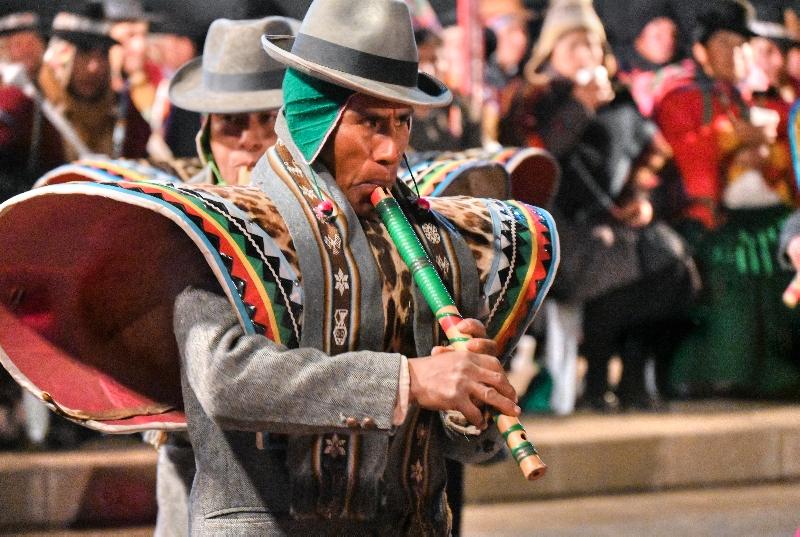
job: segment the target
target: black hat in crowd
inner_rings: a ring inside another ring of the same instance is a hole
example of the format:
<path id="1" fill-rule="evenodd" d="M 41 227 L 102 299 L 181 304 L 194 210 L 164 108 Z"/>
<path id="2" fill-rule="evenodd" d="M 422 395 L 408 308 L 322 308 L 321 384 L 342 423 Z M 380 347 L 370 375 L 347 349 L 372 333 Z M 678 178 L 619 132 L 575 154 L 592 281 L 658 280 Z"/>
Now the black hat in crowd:
<path id="1" fill-rule="evenodd" d="M 42 32 L 41 20 L 38 14 L 34 12 L 26 12 L 18 12 L 9 14 L 0 18 L 0 36 L 12 34 L 17 32 L 28 31 Z"/>
<path id="2" fill-rule="evenodd" d="M 106 20 L 113 22 L 132 21 L 147 21 L 151 22 L 159 19 L 156 15 L 150 12 L 146 11 L 141 1 L 137 0 L 104 0 L 103 3 L 104 16 Z"/>
<path id="3" fill-rule="evenodd" d="M 777 46 L 785 51 L 790 48 L 800 46 L 800 42 L 792 36 L 785 26 L 779 23 L 759 20 L 751 21 L 750 28 L 757 36 L 774 42 Z"/>
<path id="4" fill-rule="evenodd" d="M 627 32 L 631 39 L 637 38 L 651 21 L 661 18 L 667 18 L 677 23 L 677 19 L 676 14 L 669 0 L 643 0 L 631 6 L 632 10 L 631 17 L 631 25 Z"/>
<path id="5" fill-rule="evenodd" d="M 119 43 L 110 36 L 111 24 L 105 17 L 104 5 L 96 1 L 88 4 L 81 9 L 70 12 L 63 11 L 57 14 L 53 20 L 51 32 L 53 36 L 70 42 L 81 49 L 87 50 L 101 47 L 108 48 Z"/>
<path id="6" fill-rule="evenodd" d="M 693 34 L 694 42 L 705 44 L 717 31 L 727 31 L 735 33 L 747 38 L 757 35 L 752 30 L 751 26 L 755 12 L 752 6 L 744 0 L 714 0 L 699 12 Z"/>

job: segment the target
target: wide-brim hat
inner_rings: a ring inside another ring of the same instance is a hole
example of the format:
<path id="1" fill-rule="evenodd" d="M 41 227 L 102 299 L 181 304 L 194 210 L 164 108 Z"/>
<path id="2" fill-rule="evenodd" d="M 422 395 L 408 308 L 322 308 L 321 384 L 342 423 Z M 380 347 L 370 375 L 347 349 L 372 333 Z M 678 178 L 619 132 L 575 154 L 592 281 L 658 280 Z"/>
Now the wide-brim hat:
<path id="1" fill-rule="evenodd" d="M 16 12 L 0 17 L 0 37 L 18 32 L 27 31 L 33 31 L 42 33 L 41 20 L 38 14 L 34 12 L 29 12 Z"/>
<path id="2" fill-rule="evenodd" d="M 106 20 L 113 22 L 134 21 L 139 21 L 152 22 L 159 19 L 159 15 L 146 11 L 140 0 L 103 0 L 103 8 Z"/>
<path id="3" fill-rule="evenodd" d="M 179 69 L 170 83 L 169 98 L 174 105 L 187 110 L 203 113 L 242 113 L 279 108 L 283 105 L 282 84 L 286 66 L 265 55 L 260 44 L 260 38 L 264 33 L 275 32 L 292 35 L 298 30 L 299 21 L 284 17 L 268 17 L 255 20 L 238 20 L 218 19 L 212 23 L 207 36 L 202 57 L 193 59 Z"/>
<path id="4" fill-rule="evenodd" d="M 554 0 L 550 4 L 545 16 L 540 34 L 533 49 L 531 57 L 525 68 L 525 72 L 529 77 L 540 71 L 549 60 L 554 48 L 561 37 L 572 31 L 583 30 L 599 37 L 603 44 L 604 48 L 608 49 L 607 37 L 603 23 L 594 8 L 591 0 Z"/>
<path id="5" fill-rule="evenodd" d="M 548 151 L 538 148 L 503 147 L 497 150 L 473 149 L 456 153 L 418 153 L 410 156 L 412 174 L 406 171 L 400 178 L 411 188 L 418 189 L 421 196 L 453 196 L 462 195 L 498 199 L 512 199 L 543 208 L 549 207 L 559 184 L 561 170 L 556 160 Z"/>
<path id="6" fill-rule="evenodd" d="M 752 30 L 751 25 L 754 19 L 755 11 L 751 4 L 745 0 L 715 0 L 698 14 L 693 36 L 695 42 L 706 43 L 717 31 L 725 31 L 732 32 L 747 38 L 755 37 L 756 33 Z"/>
<path id="7" fill-rule="evenodd" d="M 791 35 L 784 25 L 773 22 L 757 20 L 750 21 L 749 27 L 756 37 L 767 39 L 773 42 L 779 47 L 785 50 L 796 46 L 800 46 L 800 42 Z"/>
<path id="8" fill-rule="evenodd" d="M 263 47 L 272 58 L 307 75 L 340 86 L 390 101 L 415 106 L 441 107 L 451 103 L 452 94 L 443 83 L 431 76 L 418 70 L 418 57 L 410 14 L 406 2 L 395 0 L 315 0 L 310 6 L 296 37 L 276 34 L 265 34 L 262 38 Z"/>
<path id="9" fill-rule="evenodd" d="M 87 49 L 99 47 L 108 48 L 119 43 L 110 36 L 111 24 L 106 20 L 69 12 L 60 12 L 54 18 L 52 24 L 51 35 L 70 42 L 80 48 Z"/>

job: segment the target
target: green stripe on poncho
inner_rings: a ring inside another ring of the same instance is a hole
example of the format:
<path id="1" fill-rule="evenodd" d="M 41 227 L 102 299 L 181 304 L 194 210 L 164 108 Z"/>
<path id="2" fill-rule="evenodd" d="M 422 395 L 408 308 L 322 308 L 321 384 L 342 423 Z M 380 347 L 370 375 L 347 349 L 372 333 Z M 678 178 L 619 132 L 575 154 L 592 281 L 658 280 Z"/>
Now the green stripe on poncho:
<path id="1" fill-rule="evenodd" d="M 286 72 L 283 83 L 284 113 L 289 131 L 294 141 L 307 163 L 313 163 L 328 137 L 336 125 L 339 117 L 348 100 L 355 92 L 314 78 L 290 68 Z"/>

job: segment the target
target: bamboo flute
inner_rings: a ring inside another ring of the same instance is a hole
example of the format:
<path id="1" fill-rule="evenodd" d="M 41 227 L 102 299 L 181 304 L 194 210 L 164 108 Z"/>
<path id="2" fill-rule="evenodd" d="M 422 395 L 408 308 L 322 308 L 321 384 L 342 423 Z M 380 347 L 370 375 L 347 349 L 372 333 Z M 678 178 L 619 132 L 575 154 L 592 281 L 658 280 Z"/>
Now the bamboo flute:
<path id="1" fill-rule="evenodd" d="M 457 330 L 457 325 L 462 319 L 454 302 L 436 270 L 431 263 L 416 234 L 395 199 L 382 188 L 376 188 L 371 197 L 371 201 L 388 231 L 404 262 L 408 265 L 414 279 L 454 349 L 461 350 L 465 349 L 470 337 Z M 536 449 L 527 437 L 526 431 L 517 417 L 495 414 L 495 422 L 526 479 L 534 480 L 544 476 L 547 467 L 540 458 Z"/>

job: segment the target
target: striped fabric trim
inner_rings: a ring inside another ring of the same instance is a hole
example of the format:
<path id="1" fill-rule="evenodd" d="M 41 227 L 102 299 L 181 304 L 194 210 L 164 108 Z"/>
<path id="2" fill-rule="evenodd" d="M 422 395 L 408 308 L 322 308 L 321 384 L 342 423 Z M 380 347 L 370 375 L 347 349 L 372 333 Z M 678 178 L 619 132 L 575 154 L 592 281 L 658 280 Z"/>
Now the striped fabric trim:
<path id="1" fill-rule="evenodd" d="M 507 201 L 506 205 L 513 213 L 517 223 L 519 248 L 519 262 L 512 268 L 514 276 L 505 296 L 500 299 L 505 301 L 494 322 L 490 323 L 489 332 L 497 343 L 499 348 L 505 350 L 520 337 L 531 321 L 538 310 L 554 278 L 559 258 L 558 243 L 554 233 L 555 228 L 551 216 L 544 211 L 515 201 Z"/>

